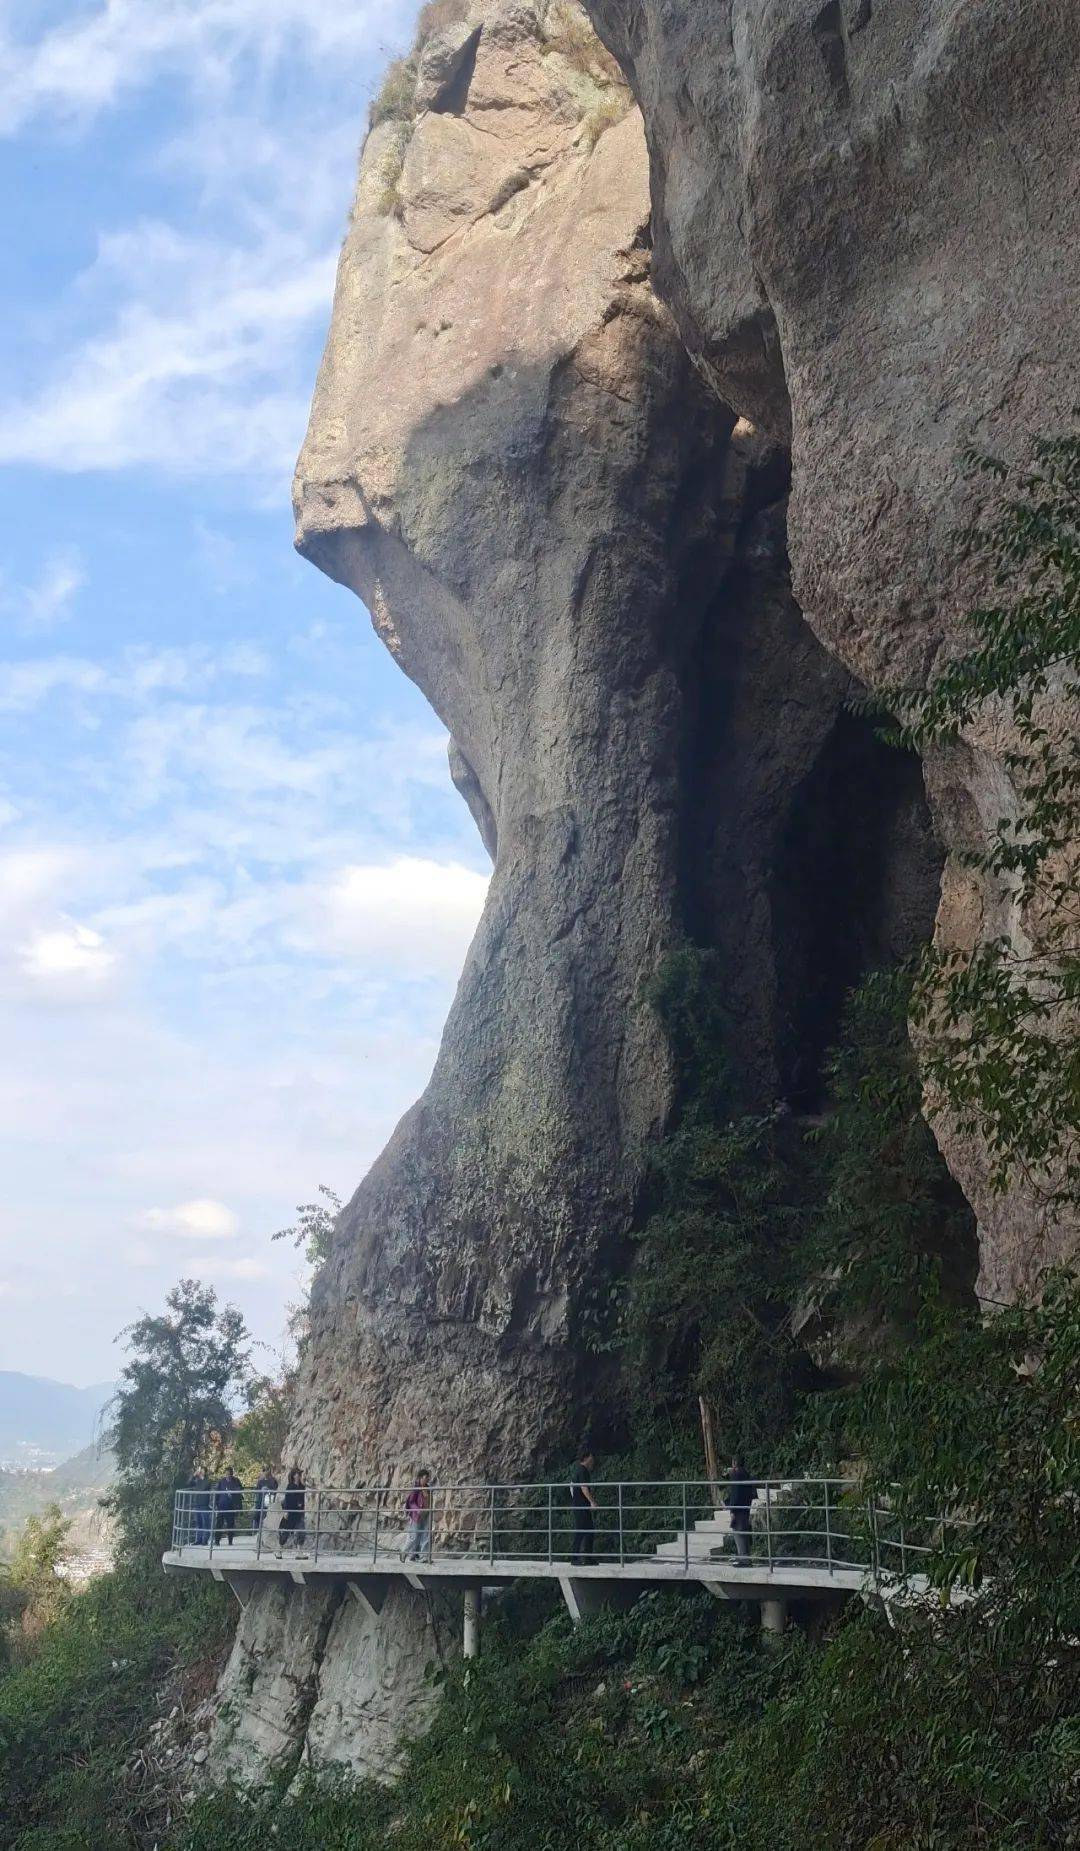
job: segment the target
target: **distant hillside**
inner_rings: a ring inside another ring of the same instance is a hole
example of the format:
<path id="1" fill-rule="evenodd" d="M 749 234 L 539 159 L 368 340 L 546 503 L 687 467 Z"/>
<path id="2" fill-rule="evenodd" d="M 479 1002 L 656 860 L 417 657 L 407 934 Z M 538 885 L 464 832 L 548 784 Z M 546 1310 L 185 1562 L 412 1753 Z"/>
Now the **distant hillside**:
<path id="1" fill-rule="evenodd" d="M 66 1459 L 90 1445 L 96 1438 L 101 1411 L 113 1393 L 113 1384 L 98 1384 L 82 1389 L 49 1379 L 0 1370 L 0 1464 L 39 1463 L 34 1455 L 41 1455 L 41 1464 Z"/>
<path id="2" fill-rule="evenodd" d="M 56 1502 L 72 1524 L 70 1543 L 72 1553 L 83 1558 L 100 1558 L 100 1565 L 107 1565 L 111 1528 L 109 1517 L 100 1508 L 100 1501 L 115 1477 L 115 1455 L 90 1445 L 52 1471 L 0 1471 L 0 1561 L 9 1559 L 26 1519 Z"/>

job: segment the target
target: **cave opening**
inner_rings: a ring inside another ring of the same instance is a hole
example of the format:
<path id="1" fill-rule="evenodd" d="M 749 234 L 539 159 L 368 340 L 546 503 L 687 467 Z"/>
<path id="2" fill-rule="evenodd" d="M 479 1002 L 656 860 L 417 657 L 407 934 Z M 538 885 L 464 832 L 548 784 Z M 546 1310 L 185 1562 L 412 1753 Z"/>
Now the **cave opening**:
<path id="1" fill-rule="evenodd" d="M 918 757 L 883 742 L 872 719 L 842 709 L 809 771 L 794 790 L 776 841 L 769 882 L 775 973 L 775 1056 L 780 1095 L 797 1114 L 815 1114 L 825 1103 L 827 1052 L 838 1040 L 846 997 L 870 971 L 899 962 L 928 942 L 933 928 L 943 857 L 932 830 Z"/>

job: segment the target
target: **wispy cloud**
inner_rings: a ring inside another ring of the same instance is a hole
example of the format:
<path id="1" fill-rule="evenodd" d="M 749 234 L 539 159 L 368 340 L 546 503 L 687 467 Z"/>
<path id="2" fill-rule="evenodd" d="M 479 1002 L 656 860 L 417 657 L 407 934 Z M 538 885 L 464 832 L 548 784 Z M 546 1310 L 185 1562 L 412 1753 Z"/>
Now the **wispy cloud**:
<path id="1" fill-rule="evenodd" d="M 149 223 L 103 241 L 95 264 L 80 283 L 85 300 L 115 304 L 109 325 L 75 342 L 41 384 L 0 407 L 0 463 L 37 465 L 65 472 L 144 466 L 178 474 L 235 473 L 278 475 L 289 469 L 304 429 L 307 396 L 297 363 L 297 347 L 327 315 L 335 264 L 334 250 L 311 251 L 294 237 L 269 234 L 256 249 L 180 235 L 166 225 Z"/>
<path id="2" fill-rule="evenodd" d="M 164 78 L 184 113 L 170 115 L 152 159 L 162 172 L 198 191 L 184 228 L 177 218 L 147 217 L 101 237 L 96 255 L 41 322 L 50 337 L 29 349 L 33 363 L 0 403 L 0 462 L 71 472 L 147 468 L 179 476 L 238 476 L 263 485 L 285 483 L 304 431 L 314 357 L 327 317 L 364 97 L 392 45 L 412 26 L 413 0 L 103 0 L 61 24 L 41 17 L 27 0 L 11 3 L 0 10 L 0 135 L 35 121 L 86 127 L 100 114 Z"/>
<path id="3" fill-rule="evenodd" d="M 74 601 L 86 582 L 86 572 L 78 554 L 70 550 L 59 550 L 46 560 L 37 578 L 28 584 L 0 591 L 0 609 L 12 615 L 19 629 L 29 633 L 49 631 L 64 621 L 70 614 Z"/>
<path id="4" fill-rule="evenodd" d="M 0 132 L 13 132 L 41 112 L 84 121 L 165 71 L 215 96 L 231 86 L 238 62 L 254 59 L 263 71 L 286 55 L 315 66 L 366 50 L 374 36 L 400 26 L 403 8 L 393 0 L 357 0 L 345 7 L 337 0 L 107 0 L 73 21 L 32 31 L 30 7 L 16 4 L 0 27 Z"/>
<path id="5" fill-rule="evenodd" d="M 140 1217 L 141 1225 L 152 1233 L 177 1238 L 204 1241 L 233 1240 L 239 1232 L 239 1221 L 234 1212 L 221 1202 L 210 1198 L 198 1198 L 167 1209 L 153 1208 L 146 1210 Z"/>
<path id="6" fill-rule="evenodd" d="M 216 651 L 204 646 L 175 646 L 157 649 L 138 646 L 127 648 L 112 663 L 57 653 L 0 664 L 0 711 L 29 712 L 57 695 L 108 697 L 139 703 L 157 695 L 202 689 L 223 678 L 256 678 L 266 671 L 265 655 L 253 644 L 239 643 L 230 648 Z"/>

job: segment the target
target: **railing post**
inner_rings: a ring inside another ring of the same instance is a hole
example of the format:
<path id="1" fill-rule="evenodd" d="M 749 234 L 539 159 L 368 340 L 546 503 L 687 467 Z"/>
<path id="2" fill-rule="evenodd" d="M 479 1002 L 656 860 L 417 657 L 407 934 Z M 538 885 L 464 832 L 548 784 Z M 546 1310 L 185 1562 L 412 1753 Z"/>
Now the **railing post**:
<path id="1" fill-rule="evenodd" d="M 827 1478 L 824 1482 L 824 1504 L 827 1569 L 831 1576 L 833 1571 L 832 1548 L 830 1513 L 830 1482 Z"/>
<path id="2" fill-rule="evenodd" d="M 624 1531 L 623 1526 L 623 1486 L 620 1480 L 617 1489 L 619 1560 L 620 1566 L 625 1565 Z"/>
<path id="3" fill-rule="evenodd" d="M 872 1503 L 870 1510 L 871 1520 L 872 1554 L 874 1577 L 876 1581 L 880 1581 L 880 1548 L 878 1528 L 878 1516 L 876 1504 Z"/>
<path id="4" fill-rule="evenodd" d="M 766 1507 L 766 1523 L 767 1557 L 768 1571 L 772 1573 L 773 1563 L 771 1520 L 771 1485 L 767 1482 L 765 1487 Z"/>
<path id="5" fill-rule="evenodd" d="M 263 1531 L 268 1509 L 266 1499 L 269 1494 L 265 1491 L 256 1490 L 254 1495 L 257 1501 L 255 1513 L 257 1518 L 256 1527 L 256 1560 L 261 1559 L 261 1550 L 263 1535 Z"/>
<path id="6" fill-rule="evenodd" d="M 553 1486 L 550 1482 L 547 1486 L 547 1520 L 548 1542 L 548 1563 L 551 1564 L 553 1560 Z"/>
<path id="7" fill-rule="evenodd" d="M 682 1503 L 682 1522 L 684 1557 L 684 1572 L 688 1572 L 689 1558 L 688 1510 L 687 1484 L 684 1480 L 681 1487 Z"/>
<path id="8" fill-rule="evenodd" d="M 905 1582 L 907 1578 L 906 1557 L 906 1533 L 904 1521 L 901 1518 L 900 1525 L 900 1543 L 901 1575 Z"/>
<path id="9" fill-rule="evenodd" d="M 375 1515 L 373 1533 L 373 1563 L 377 1561 L 378 1557 L 380 1514 L 380 1493 L 376 1489 L 375 1498 Z"/>
<path id="10" fill-rule="evenodd" d="M 489 1515 L 489 1559 L 493 1564 L 495 1557 L 495 1525 L 496 1503 L 496 1488 L 492 1486 L 490 1492 Z"/>
<path id="11" fill-rule="evenodd" d="M 316 1493 L 315 1523 L 314 1536 L 313 1561 L 318 1562 L 321 1525 L 322 1499 L 322 1490 L 320 1487 Z"/>

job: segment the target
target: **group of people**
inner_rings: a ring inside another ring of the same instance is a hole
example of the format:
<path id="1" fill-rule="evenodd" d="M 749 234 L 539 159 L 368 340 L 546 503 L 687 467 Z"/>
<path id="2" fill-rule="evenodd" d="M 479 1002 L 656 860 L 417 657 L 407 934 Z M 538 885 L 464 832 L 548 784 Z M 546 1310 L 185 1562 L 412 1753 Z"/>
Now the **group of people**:
<path id="1" fill-rule="evenodd" d="M 256 1535 L 262 1529 L 268 1513 L 278 1505 L 280 1484 L 271 1467 L 265 1467 L 254 1488 L 250 1510 L 245 1513 L 245 1490 L 231 1465 L 222 1474 L 213 1484 L 200 1469 L 188 1484 L 191 1541 L 198 1544 L 233 1542 L 239 1518 L 240 1528 Z M 569 1483 L 572 1524 L 570 1560 L 577 1567 L 593 1560 L 597 1503 L 591 1484 L 595 1460 L 591 1447 L 583 1447 L 571 1471 Z M 419 1470 L 405 1502 L 406 1532 L 400 1555 L 402 1562 L 430 1559 L 433 1497 L 430 1472 Z M 740 1559 L 750 1555 L 751 1511 L 758 1488 L 738 1455 L 731 1463 L 726 1499 L 736 1551 Z M 276 1555 L 291 1547 L 301 1554 L 306 1540 L 306 1485 L 298 1466 L 291 1467 L 281 1496 Z"/>
<path id="2" fill-rule="evenodd" d="M 224 1541 L 232 1546 L 239 1522 L 240 1531 L 256 1534 L 262 1529 L 267 1514 L 277 1504 L 280 1482 L 270 1466 L 264 1467 L 255 1487 L 250 1508 L 245 1511 L 245 1488 L 230 1463 L 214 1482 L 199 1468 L 187 1485 L 191 1540 L 197 1545 L 209 1545 L 212 1536 L 215 1546 Z M 277 1556 L 290 1545 L 300 1552 L 306 1539 L 306 1486 L 299 1467 L 290 1468 L 280 1503 Z"/>

